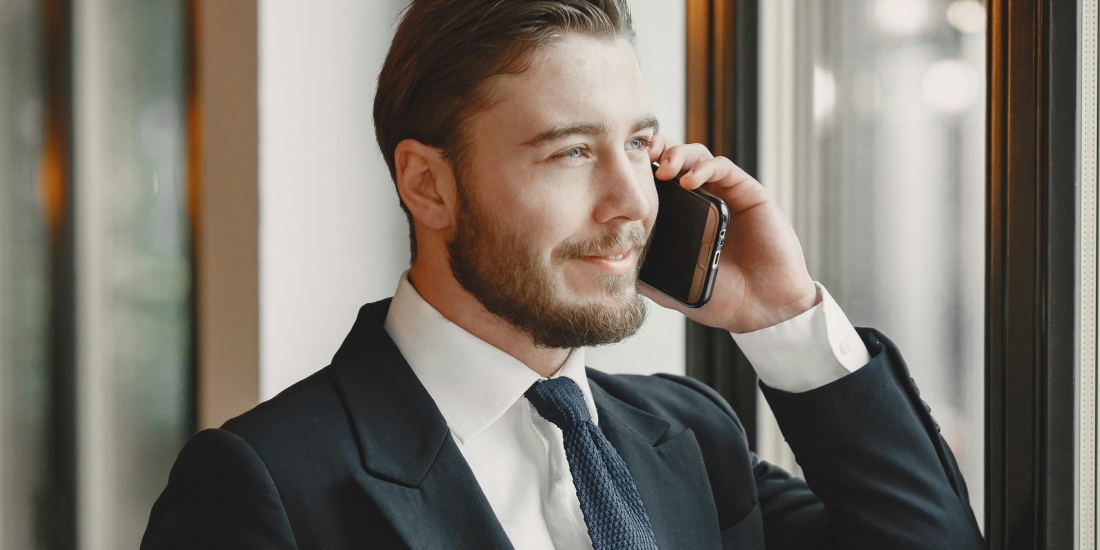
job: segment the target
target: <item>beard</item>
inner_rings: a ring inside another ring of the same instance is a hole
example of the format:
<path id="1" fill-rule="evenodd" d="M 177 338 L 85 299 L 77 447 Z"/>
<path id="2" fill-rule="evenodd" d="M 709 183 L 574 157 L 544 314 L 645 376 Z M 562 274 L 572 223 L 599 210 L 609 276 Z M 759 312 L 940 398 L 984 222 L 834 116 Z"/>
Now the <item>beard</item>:
<path id="1" fill-rule="evenodd" d="M 641 223 L 636 223 L 594 239 L 570 239 L 554 250 L 549 266 L 540 256 L 535 246 L 501 224 L 482 209 L 465 185 L 457 181 L 459 191 L 455 233 L 447 244 L 450 267 L 457 282 L 489 311 L 531 337 L 536 346 L 550 348 L 574 348 L 615 343 L 635 334 L 644 323 L 647 313 L 646 303 L 637 291 L 637 282 L 647 246 L 647 234 Z M 562 267 L 567 261 L 622 247 L 632 242 L 638 257 L 634 271 L 626 274 L 601 276 L 598 282 L 598 296 L 590 302 L 571 303 L 562 297 L 555 282 L 554 269 Z"/>

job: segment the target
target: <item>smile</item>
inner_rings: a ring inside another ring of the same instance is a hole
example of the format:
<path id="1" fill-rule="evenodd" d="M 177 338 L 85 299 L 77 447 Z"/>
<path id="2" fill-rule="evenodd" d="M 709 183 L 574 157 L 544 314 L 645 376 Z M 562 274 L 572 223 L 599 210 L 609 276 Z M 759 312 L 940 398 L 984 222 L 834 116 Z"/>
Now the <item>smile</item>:
<path id="1" fill-rule="evenodd" d="M 609 250 L 597 255 L 586 256 L 578 258 L 585 264 L 602 275 L 623 275 L 629 273 L 635 269 L 636 258 L 635 248 L 632 244 L 613 250 Z"/>

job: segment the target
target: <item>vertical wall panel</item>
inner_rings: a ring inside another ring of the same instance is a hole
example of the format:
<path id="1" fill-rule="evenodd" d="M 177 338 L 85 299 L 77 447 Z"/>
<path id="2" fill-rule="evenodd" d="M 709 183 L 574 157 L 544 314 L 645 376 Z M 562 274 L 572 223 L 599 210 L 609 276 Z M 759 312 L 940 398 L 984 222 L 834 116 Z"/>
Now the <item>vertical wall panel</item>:
<path id="1" fill-rule="evenodd" d="M 216 427 L 259 403 L 259 218 L 257 70 L 257 2 L 253 0 L 195 0 L 194 5 L 195 32 L 194 37 L 195 56 L 193 92 L 189 111 L 196 197 L 194 212 L 196 246 L 197 414 L 198 428 Z"/>
<path id="2" fill-rule="evenodd" d="M 266 2 L 259 5 L 259 95 L 260 397 L 264 400 L 329 363 L 350 328 L 361 305 L 392 295 L 399 275 L 409 264 L 406 220 L 375 139 L 372 115 L 375 84 L 399 14 L 406 2 L 399 0 L 364 2 L 343 0 L 334 2 Z"/>

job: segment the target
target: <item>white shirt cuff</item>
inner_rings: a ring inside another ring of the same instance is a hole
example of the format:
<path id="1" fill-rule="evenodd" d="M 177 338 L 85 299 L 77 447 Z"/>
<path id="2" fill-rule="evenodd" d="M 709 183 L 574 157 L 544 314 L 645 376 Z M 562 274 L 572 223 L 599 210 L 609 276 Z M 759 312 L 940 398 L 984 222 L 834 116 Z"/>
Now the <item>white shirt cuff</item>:
<path id="1" fill-rule="evenodd" d="M 822 302 L 800 315 L 776 325 L 752 332 L 740 334 L 731 333 L 735 341 L 755 369 L 762 382 L 770 387 L 793 393 L 805 392 L 828 384 L 860 368 L 871 360 L 870 354 L 850 322 L 823 285 L 815 283 L 822 298 Z"/>

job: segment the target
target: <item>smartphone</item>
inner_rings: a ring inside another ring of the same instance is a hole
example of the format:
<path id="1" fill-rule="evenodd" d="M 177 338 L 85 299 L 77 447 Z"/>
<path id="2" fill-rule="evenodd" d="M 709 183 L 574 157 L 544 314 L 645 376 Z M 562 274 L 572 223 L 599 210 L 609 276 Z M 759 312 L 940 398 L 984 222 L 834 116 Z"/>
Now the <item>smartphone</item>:
<path id="1" fill-rule="evenodd" d="M 654 176 L 659 202 L 658 213 L 640 275 L 641 281 L 688 307 L 697 308 L 706 304 L 710 299 L 729 220 L 729 210 L 722 200 L 702 190 L 689 191 L 679 185 L 679 178 L 669 181 L 659 180 Z M 655 173 L 659 165 L 653 162 L 652 168 Z"/>

